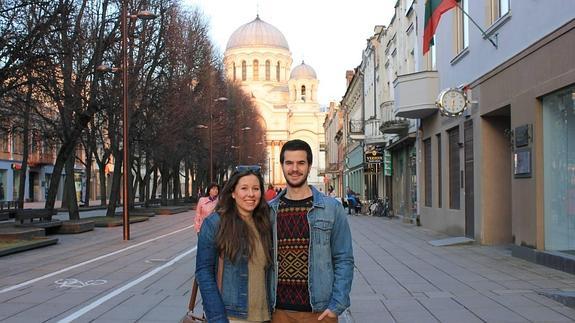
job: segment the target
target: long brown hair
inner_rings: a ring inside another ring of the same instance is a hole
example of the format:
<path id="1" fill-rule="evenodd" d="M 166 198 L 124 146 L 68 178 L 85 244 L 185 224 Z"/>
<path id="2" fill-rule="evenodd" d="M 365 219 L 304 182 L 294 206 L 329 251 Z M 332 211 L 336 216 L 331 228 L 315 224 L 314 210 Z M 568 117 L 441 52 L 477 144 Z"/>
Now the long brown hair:
<path id="1" fill-rule="evenodd" d="M 243 255 L 250 257 L 254 254 L 255 244 L 255 238 L 247 224 L 241 219 L 234 200 L 232 194 L 238 182 L 243 176 L 254 175 L 258 178 L 261 194 L 260 200 L 252 216 L 262 244 L 266 257 L 266 263 L 271 265 L 271 248 L 272 244 L 271 233 L 270 211 L 264 195 L 264 182 L 259 172 L 255 172 L 251 171 L 236 172 L 233 174 L 222 190 L 219 201 L 215 209 L 221 217 L 219 229 L 216 238 L 216 242 L 219 253 L 229 259 L 233 262 L 237 262 L 238 256 Z M 244 243 L 248 237 L 248 243 Z"/>

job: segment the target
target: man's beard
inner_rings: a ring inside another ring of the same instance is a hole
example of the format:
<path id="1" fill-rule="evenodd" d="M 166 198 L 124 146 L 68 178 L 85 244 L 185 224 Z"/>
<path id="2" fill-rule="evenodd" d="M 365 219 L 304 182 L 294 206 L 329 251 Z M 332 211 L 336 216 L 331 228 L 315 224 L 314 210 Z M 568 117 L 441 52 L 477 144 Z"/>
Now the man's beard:
<path id="1" fill-rule="evenodd" d="M 304 186 L 307 182 L 307 178 L 309 174 L 310 173 L 306 173 L 305 175 L 304 173 L 300 181 L 296 182 L 291 181 L 289 178 L 289 177 L 286 176 L 286 181 L 288 185 L 289 186 L 293 188 L 298 188 Z"/>

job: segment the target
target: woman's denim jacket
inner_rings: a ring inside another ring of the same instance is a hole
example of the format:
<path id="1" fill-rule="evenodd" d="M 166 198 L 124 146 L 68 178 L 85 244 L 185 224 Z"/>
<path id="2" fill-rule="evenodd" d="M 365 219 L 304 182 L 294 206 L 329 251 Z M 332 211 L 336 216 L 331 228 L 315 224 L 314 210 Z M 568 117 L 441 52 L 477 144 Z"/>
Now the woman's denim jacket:
<path id="1" fill-rule="evenodd" d="M 310 186 L 313 194 L 313 206 L 307 215 L 310 231 L 310 236 L 308 268 L 308 282 L 311 305 L 313 312 L 322 312 L 327 308 L 337 315 L 341 315 L 344 310 L 351 305 L 349 295 L 352 283 L 354 263 L 351 234 L 343 206 L 335 199 L 327 196 Z M 280 197 L 286 194 L 286 190 L 282 190 L 274 199 L 270 201 L 274 248 L 274 269 L 271 273 L 270 295 L 275 307 L 278 268 L 277 259 L 277 214 Z"/>
<path id="2" fill-rule="evenodd" d="M 204 220 L 199 233 L 196 260 L 196 277 L 202 298 L 203 308 L 208 322 L 228 322 L 228 316 L 244 319 L 247 319 L 248 311 L 248 260 L 247 256 L 241 256 L 236 263 L 232 263 L 229 259 L 224 259 L 224 267 L 222 285 L 222 294 L 218 290 L 216 280 L 218 261 L 219 258 L 216 245 L 216 238 L 219 227 L 220 219 L 220 215 L 214 212 Z M 268 293 L 268 303 L 271 313 L 271 301 Z M 269 274 L 267 274 L 266 286 L 269 286 Z"/>

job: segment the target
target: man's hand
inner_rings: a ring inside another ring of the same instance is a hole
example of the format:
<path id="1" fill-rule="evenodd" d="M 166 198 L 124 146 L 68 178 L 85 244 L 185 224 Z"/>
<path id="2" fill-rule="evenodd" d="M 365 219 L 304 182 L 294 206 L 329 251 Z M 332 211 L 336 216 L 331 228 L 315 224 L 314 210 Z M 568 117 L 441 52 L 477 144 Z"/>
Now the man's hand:
<path id="1" fill-rule="evenodd" d="M 327 309 L 318 317 L 318 321 L 320 321 L 324 319 L 325 317 L 336 318 L 337 318 L 337 315 L 332 312 L 331 310 Z"/>

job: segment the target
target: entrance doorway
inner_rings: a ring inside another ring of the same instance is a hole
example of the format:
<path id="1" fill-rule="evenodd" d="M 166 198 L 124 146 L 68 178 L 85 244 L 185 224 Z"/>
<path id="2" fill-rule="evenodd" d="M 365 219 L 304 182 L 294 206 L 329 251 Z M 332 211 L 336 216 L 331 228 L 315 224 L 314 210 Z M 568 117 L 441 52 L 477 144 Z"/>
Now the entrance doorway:
<path id="1" fill-rule="evenodd" d="M 510 106 L 507 106 L 486 114 L 482 119 L 482 143 L 481 147 L 482 155 L 481 161 L 483 170 L 489 172 L 488 176 L 481 176 L 482 186 L 481 202 L 482 206 L 482 218 L 483 244 L 503 244 L 512 242 L 512 233 L 511 229 L 512 217 L 511 189 L 512 173 L 512 149 L 511 145 L 512 139 Z"/>
<path id="2" fill-rule="evenodd" d="M 474 169 L 473 146 L 473 120 L 469 120 L 464 123 L 464 170 L 465 176 L 464 180 L 465 186 L 465 236 L 474 239 L 475 234 L 474 195 Z"/>

